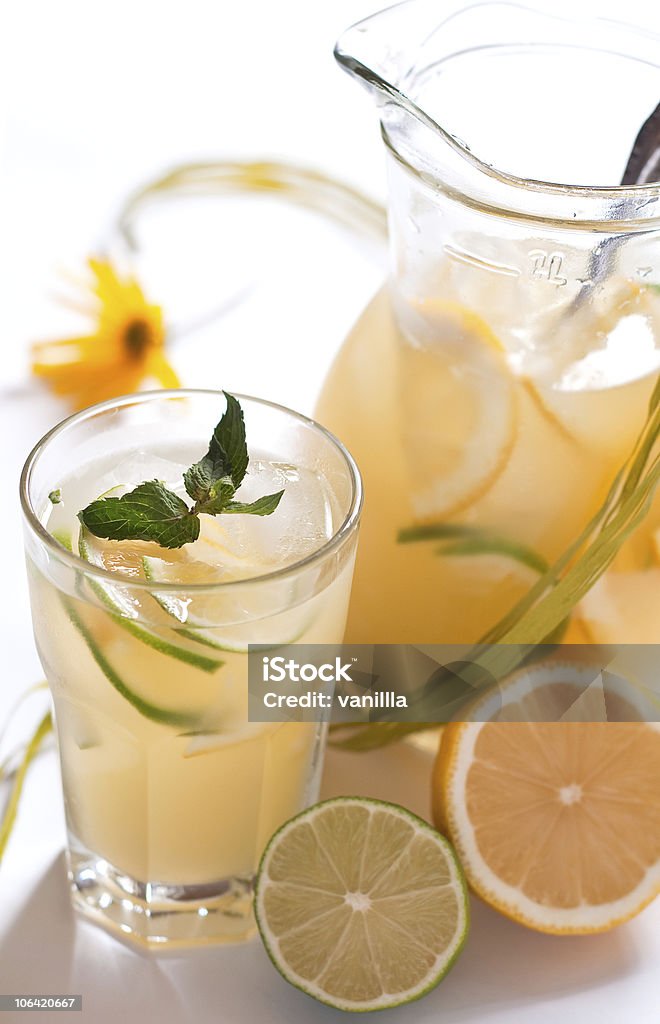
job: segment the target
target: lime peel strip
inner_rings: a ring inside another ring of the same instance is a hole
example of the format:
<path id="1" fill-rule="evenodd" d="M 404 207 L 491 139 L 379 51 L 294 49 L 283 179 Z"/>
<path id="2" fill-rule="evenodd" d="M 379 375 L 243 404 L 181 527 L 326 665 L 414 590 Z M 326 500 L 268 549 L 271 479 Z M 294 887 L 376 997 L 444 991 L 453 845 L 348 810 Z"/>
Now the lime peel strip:
<path id="1" fill-rule="evenodd" d="M 229 653 L 235 653 L 242 654 L 247 653 L 247 646 L 222 644 L 214 639 L 205 635 L 201 626 L 197 626 L 193 628 L 185 627 L 176 629 L 177 634 L 191 641 L 211 648 Z M 182 621 L 173 609 L 170 602 L 163 596 L 152 592 L 151 596 L 165 613 L 180 622 Z M 142 563 L 143 572 L 147 581 L 157 583 L 158 581 L 154 575 L 148 556 L 142 556 Z"/>
<path id="2" fill-rule="evenodd" d="M 65 609 L 73 625 L 83 638 L 94 660 L 112 686 L 133 706 L 144 716 L 159 723 L 176 726 L 188 726 L 199 721 L 198 716 L 187 713 L 162 708 L 145 701 L 126 685 L 97 645 L 90 631 L 84 623 L 71 603 L 64 595 L 60 595 Z"/>
<path id="3" fill-rule="evenodd" d="M 126 685 L 100 650 L 91 633 L 83 622 L 69 598 L 60 592 L 60 599 L 70 620 L 85 642 L 93 658 L 111 685 L 144 716 L 159 723 L 175 726 L 188 726 L 197 724 L 198 720 L 195 716 L 158 707 L 143 700 Z M 63 531 L 58 531 L 54 538 L 71 553 L 73 548 L 71 535 Z"/>
<path id="4" fill-rule="evenodd" d="M 468 556 L 499 555 L 510 558 L 540 574 L 546 573 L 550 567 L 547 562 L 535 549 L 516 541 L 475 527 L 458 524 L 438 523 L 434 524 L 428 523 L 399 530 L 398 539 L 399 543 L 434 540 L 448 540 L 446 544 L 436 550 L 439 556 Z"/>
<path id="5" fill-rule="evenodd" d="M 218 659 L 213 659 L 178 646 L 155 634 L 122 615 L 117 610 L 117 606 L 102 584 L 93 579 L 88 579 L 89 586 L 106 608 L 111 619 L 121 628 L 129 632 L 132 636 L 163 654 L 169 656 L 209 674 L 213 673 L 223 666 L 224 662 Z M 84 561 L 94 565 L 89 547 L 81 529 L 79 541 L 79 552 Z"/>
<path id="6" fill-rule="evenodd" d="M 234 645 L 220 642 L 211 637 L 207 636 L 202 625 L 195 623 L 193 627 L 176 628 L 176 634 L 192 641 L 224 652 L 238 654 L 248 654 L 250 647 L 261 652 L 269 652 L 298 642 L 310 626 L 308 622 L 293 638 L 275 644 L 265 643 Z M 166 613 L 179 622 L 183 621 L 173 609 L 170 602 L 163 596 L 153 592 L 151 596 Z M 153 572 L 149 556 L 143 556 L 142 561 L 143 572 L 148 582 L 159 583 Z"/>

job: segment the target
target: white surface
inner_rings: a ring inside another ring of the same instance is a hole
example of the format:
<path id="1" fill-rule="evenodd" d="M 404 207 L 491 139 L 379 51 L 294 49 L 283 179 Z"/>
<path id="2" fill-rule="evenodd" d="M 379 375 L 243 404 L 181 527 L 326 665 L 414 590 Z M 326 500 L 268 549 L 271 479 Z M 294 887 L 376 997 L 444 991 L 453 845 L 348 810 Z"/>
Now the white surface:
<path id="1" fill-rule="evenodd" d="M 137 952 L 74 916 L 69 906 L 61 849 L 64 837 L 54 753 L 44 757 L 30 780 L 20 824 L 0 875 L 0 992 L 83 993 L 83 1017 L 55 1015 L 52 1020 L 90 1021 L 94 1024 L 145 1024 L 188 1024 L 189 1020 L 203 1024 L 251 1024 L 255 1022 L 323 1024 L 347 1019 L 292 988 L 275 972 L 258 939 L 244 946 L 154 957 Z M 377 1015 L 382 1024 L 556 1024 L 658 1024 L 658 964 L 660 960 L 660 900 L 631 923 L 605 935 L 574 938 L 543 936 L 517 926 L 473 899 L 471 932 L 464 954 L 440 986 L 419 1003 Z M 422 814 L 427 808 L 429 760 L 403 746 L 376 755 L 330 755 L 326 769 L 325 795 L 356 792 L 403 801 Z M 15 1015 L 16 1021 L 46 1021 L 48 1013 Z"/>
<path id="2" fill-rule="evenodd" d="M 1 723 L 15 695 L 42 676 L 31 635 L 16 493 L 18 474 L 29 448 L 66 410 L 40 392 L 22 392 L 29 339 L 57 335 L 66 321 L 50 297 L 58 289 L 57 268 L 78 272 L 86 255 L 103 238 L 119 201 L 139 182 L 184 159 L 275 156 L 318 166 L 382 197 L 384 186 L 377 123 L 368 100 L 335 66 L 330 52 L 336 35 L 351 22 L 382 5 L 376 0 L 285 0 L 239 4 L 218 0 L 189 0 L 185 5 L 152 0 L 119 0 L 111 6 L 77 0 L 15 0 L 6 7 L 10 25 L 1 31 L 3 96 L 13 96 L 6 118 L 2 181 L 0 424 L 2 583 L 0 589 Z M 340 1016 L 290 988 L 275 973 L 258 942 L 239 948 L 154 958 L 139 954 L 71 916 L 61 856 L 64 836 L 56 759 L 52 751 L 41 758 L 29 780 L 17 828 L 0 871 L 0 992 L 84 992 L 83 1021 L 174 1024 L 185 1022 L 332 1021 Z M 319 220 L 292 215 L 283 231 L 280 212 L 250 204 L 242 221 L 228 209 L 227 236 L 219 257 L 221 270 L 254 247 L 249 298 L 196 337 L 182 341 L 173 354 L 184 383 L 251 391 L 309 411 L 332 352 L 383 274 L 380 266 Z M 660 900 L 643 915 L 609 935 L 575 940 L 534 935 L 475 903 L 472 933 L 465 955 L 438 990 L 416 1005 L 378 1017 L 407 1024 L 432 1021 L 484 1024 L 657 1023 L 660 952 Z M 366 791 L 426 808 L 428 766 L 404 748 L 376 756 L 330 759 L 326 792 Z M 206 256 L 201 242 L 189 252 L 190 266 Z M 51 1015 L 25 1013 L 16 1021 L 47 1021 Z M 34 721 L 40 698 L 36 696 L 22 723 Z M 218 298 L 226 299 L 226 279 L 218 272 Z M 2 387 L 19 388 L 10 399 Z"/>

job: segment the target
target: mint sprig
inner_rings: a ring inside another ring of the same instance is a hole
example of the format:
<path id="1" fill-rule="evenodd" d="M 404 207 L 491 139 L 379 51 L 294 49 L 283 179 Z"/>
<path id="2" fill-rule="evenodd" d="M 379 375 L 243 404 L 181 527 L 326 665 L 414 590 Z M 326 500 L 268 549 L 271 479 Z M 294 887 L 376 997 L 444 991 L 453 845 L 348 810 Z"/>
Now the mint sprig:
<path id="1" fill-rule="evenodd" d="M 119 497 L 110 497 L 94 501 L 77 516 L 86 529 L 97 537 L 115 540 L 132 540 L 153 541 L 166 548 L 175 548 L 196 540 L 200 531 L 199 517 L 192 513 L 184 501 L 160 481 L 154 480 L 140 484 L 132 491 Z"/>
<path id="2" fill-rule="evenodd" d="M 184 473 L 184 482 L 187 493 L 199 506 L 215 499 L 211 492 L 221 484 L 224 488 L 233 487 L 233 492 L 239 487 L 246 473 L 249 460 L 247 449 L 244 419 L 240 403 L 231 395 L 225 393 L 227 404 L 225 412 L 214 430 L 207 454 Z"/>
<path id="3" fill-rule="evenodd" d="M 195 503 L 191 509 L 179 495 L 167 488 L 162 481 L 154 480 L 142 483 L 122 496 L 97 499 L 77 514 L 85 528 L 96 537 L 114 540 L 137 540 L 154 542 L 165 548 L 179 548 L 198 539 L 200 531 L 199 515 L 240 514 L 271 515 L 278 506 L 284 491 L 266 495 L 248 503 L 235 500 L 235 495 L 245 476 L 249 462 L 243 413 L 240 404 L 234 396 L 224 392 L 227 404 L 225 411 L 215 428 L 206 455 L 183 474 L 185 489 Z"/>

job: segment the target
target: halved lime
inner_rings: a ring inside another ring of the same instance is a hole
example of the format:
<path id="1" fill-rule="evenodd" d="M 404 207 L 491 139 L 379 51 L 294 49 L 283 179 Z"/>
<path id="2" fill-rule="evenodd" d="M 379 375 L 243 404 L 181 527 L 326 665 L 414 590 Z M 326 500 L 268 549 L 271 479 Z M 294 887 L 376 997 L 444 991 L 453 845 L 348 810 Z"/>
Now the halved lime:
<path id="1" fill-rule="evenodd" d="M 345 1011 L 369 1011 L 397 1006 L 423 996 L 443 978 L 463 948 L 468 928 L 468 899 L 463 874 L 450 843 L 424 821 L 398 805 L 367 799 L 347 797 L 321 802 L 289 821 L 273 836 L 262 857 L 256 885 L 255 906 L 258 927 L 271 960 L 285 979 L 317 1000 Z"/>

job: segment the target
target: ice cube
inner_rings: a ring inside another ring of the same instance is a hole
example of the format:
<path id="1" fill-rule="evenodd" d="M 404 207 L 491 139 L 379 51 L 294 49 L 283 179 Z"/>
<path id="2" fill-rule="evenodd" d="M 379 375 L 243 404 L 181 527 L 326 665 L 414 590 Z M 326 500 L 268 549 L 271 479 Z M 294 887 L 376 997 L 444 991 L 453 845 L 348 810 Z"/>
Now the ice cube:
<path id="1" fill-rule="evenodd" d="M 174 458 L 170 459 L 160 457 L 148 452 L 138 450 L 123 457 L 112 466 L 101 481 L 97 478 L 97 484 L 103 483 L 107 480 L 107 489 L 114 486 L 120 485 L 130 489 L 140 483 L 156 479 L 162 481 L 168 488 L 178 491 L 182 489 L 182 481 L 183 473 L 188 467 Z"/>
<path id="2" fill-rule="evenodd" d="M 276 511 L 268 516 L 242 514 L 219 516 L 213 521 L 202 515 L 201 530 L 205 561 L 212 557 L 216 565 L 225 565 L 227 569 L 243 576 L 259 575 L 301 560 L 320 548 L 332 534 L 334 524 L 328 490 L 322 479 L 313 471 L 265 459 L 252 458 L 247 475 L 237 494 L 237 499 L 247 502 L 284 488 L 284 493 Z"/>

